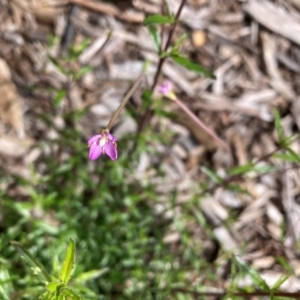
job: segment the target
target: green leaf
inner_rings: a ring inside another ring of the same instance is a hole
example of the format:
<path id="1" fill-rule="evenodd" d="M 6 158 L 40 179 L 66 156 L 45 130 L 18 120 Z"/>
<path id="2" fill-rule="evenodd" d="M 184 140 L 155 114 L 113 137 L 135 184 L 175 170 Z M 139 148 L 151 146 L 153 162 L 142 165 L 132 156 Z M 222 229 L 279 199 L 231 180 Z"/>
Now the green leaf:
<path id="1" fill-rule="evenodd" d="M 85 66 L 83 67 L 74 74 L 74 79 L 75 81 L 79 79 L 86 74 L 92 71 L 93 69 L 93 67 L 89 66 Z"/>
<path id="2" fill-rule="evenodd" d="M 174 62 L 184 67 L 189 70 L 193 71 L 200 75 L 202 75 L 206 77 L 214 79 L 216 78 L 214 74 L 213 73 L 202 66 L 198 64 L 191 62 L 189 59 L 179 55 L 171 54 L 171 56 L 170 56 Z"/>
<path id="3" fill-rule="evenodd" d="M 49 60 L 64 74 L 67 74 L 67 70 L 63 67 L 57 59 L 50 55 L 48 55 Z"/>
<path id="4" fill-rule="evenodd" d="M 149 33 L 153 41 L 156 52 L 158 53 L 160 52 L 161 42 L 161 37 L 159 32 L 157 28 L 153 25 L 149 25 L 148 28 Z"/>
<path id="5" fill-rule="evenodd" d="M 273 284 L 272 290 L 278 290 L 281 286 L 290 276 L 290 274 L 287 274 L 283 275 L 278 279 L 274 285 Z"/>
<path id="6" fill-rule="evenodd" d="M 247 173 L 253 170 L 255 166 L 254 165 L 252 162 L 250 162 L 246 164 L 241 166 L 238 166 L 229 170 L 228 173 L 230 175 L 238 175 Z"/>
<path id="7" fill-rule="evenodd" d="M 51 292 L 56 292 L 58 288 L 62 286 L 64 284 L 60 282 L 51 282 L 49 283 L 48 283 L 46 288 Z"/>
<path id="8" fill-rule="evenodd" d="M 214 171 L 204 166 L 202 166 L 201 169 L 202 172 L 211 178 L 211 180 L 212 180 L 216 183 L 221 184 L 223 181 L 223 179 Z"/>
<path id="9" fill-rule="evenodd" d="M 149 89 L 145 89 L 142 95 L 142 112 L 145 112 L 150 106 L 152 102 L 152 98 L 153 94 Z"/>
<path id="10" fill-rule="evenodd" d="M 284 143 L 284 139 L 285 139 L 283 128 L 281 124 L 281 118 L 279 113 L 277 109 L 275 111 L 275 116 L 274 114 L 275 120 L 275 127 L 278 135 L 279 143 L 280 144 Z"/>
<path id="11" fill-rule="evenodd" d="M 7 269 L 3 266 L 1 266 L 0 269 L 0 299 L 5 300 L 10 300 L 11 298 L 10 296 L 13 292 L 14 291 L 12 283 L 12 279 Z M 0 261 L 0 264 L 4 263 Z"/>
<path id="12" fill-rule="evenodd" d="M 163 58 L 168 57 L 172 54 L 174 54 L 170 51 L 168 49 L 167 51 L 163 51 L 160 56 L 160 58 Z"/>
<path id="13" fill-rule="evenodd" d="M 66 90 L 59 90 L 56 95 L 54 99 L 54 104 L 57 108 L 59 106 L 62 100 L 66 95 Z"/>
<path id="14" fill-rule="evenodd" d="M 235 263 L 243 273 L 249 275 L 254 283 L 261 288 L 261 290 L 269 292 L 270 291 L 269 287 L 265 281 L 260 275 L 257 271 L 251 268 L 243 261 L 238 257 L 234 256 L 232 256 L 233 260 L 233 263 Z"/>
<path id="15" fill-rule="evenodd" d="M 67 287 L 64 291 L 64 296 L 68 296 L 66 297 L 70 296 L 70 299 L 75 300 L 79 300 L 83 299 L 72 290 L 68 288 Z M 68 297 L 67 299 L 69 299 Z"/>
<path id="16" fill-rule="evenodd" d="M 275 167 L 271 165 L 265 164 L 261 164 L 263 165 L 258 165 L 254 166 L 253 171 L 260 174 L 265 173 L 269 173 L 277 170 L 276 167 Z"/>
<path id="17" fill-rule="evenodd" d="M 276 260 L 285 270 L 291 274 L 295 273 L 294 272 L 293 266 L 292 266 L 288 260 L 288 259 L 285 258 L 280 256 L 278 256 L 277 255 Z"/>
<path id="18" fill-rule="evenodd" d="M 244 189 L 240 186 L 237 184 L 227 184 L 226 187 L 226 189 L 237 193 L 245 194 L 249 194 L 249 192 L 245 189 Z"/>
<path id="19" fill-rule="evenodd" d="M 176 51 L 183 42 L 187 37 L 188 39 L 189 34 L 185 33 L 176 41 L 177 42 L 173 45 L 172 49 L 172 53 L 175 49 Z"/>
<path id="20" fill-rule="evenodd" d="M 146 18 L 143 23 L 144 26 L 146 26 L 158 24 L 171 24 L 175 21 L 173 16 L 166 16 L 159 14 L 155 14 L 157 15 L 151 15 Z"/>
<path id="21" fill-rule="evenodd" d="M 75 259 L 75 241 L 71 238 L 70 237 L 68 245 L 67 252 L 61 271 L 60 278 L 64 284 L 67 284 L 69 282 L 72 269 L 74 265 Z"/>
<path id="22" fill-rule="evenodd" d="M 108 272 L 110 270 L 107 268 L 103 268 L 105 269 L 97 270 L 92 270 L 81 274 L 77 277 L 73 280 L 77 282 L 83 283 L 90 280 L 97 278 Z"/>
<path id="23" fill-rule="evenodd" d="M 55 294 L 51 292 L 48 291 L 46 292 L 41 295 L 40 295 L 39 299 L 44 300 L 50 300 L 55 299 L 54 296 L 55 298 Z"/>
<path id="24" fill-rule="evenodd" d="M 47 282 L 49 282 L 51 281 L 51 277 L 49 273 L 48 273 L 43 265 L 33 257 L 33 255 L 24 247 L 19 243 L 15 241 L 11 241 L 11 243 L 21 255 L 21 256 L 25 258 L 34 266 L 38 268 L 45 278 Z"/>
<path id="25" fill-rule="evenodd" d="M 275 153 L 272 157 L 277 159 L 281 159 L 280 160 L 294 163 L 298 163 L 300 158 L 300 156 L 296 157 L 293 155 L 291 155 L 287 153 L 283 154 L 279 153 Z"/>
<path id="26" fill-rule="evenodd" d="M 70 53 L 72 57 L 72 59 L 77 59 L 82 53 L 89 45 L 91 43 L 91 39 L 89 38 L 87 38 L 83 40 L 80 45 L 77 46 L 73 45 L 71 46 Z"/>
<path id="27" fill-rule="evenodd" d="M 291 148 L 287 148 L 286 150 L 291 156 L 292 157 L 294 158 L 295 162 L 300 163 L 300 155 L 295 153 Z"/>

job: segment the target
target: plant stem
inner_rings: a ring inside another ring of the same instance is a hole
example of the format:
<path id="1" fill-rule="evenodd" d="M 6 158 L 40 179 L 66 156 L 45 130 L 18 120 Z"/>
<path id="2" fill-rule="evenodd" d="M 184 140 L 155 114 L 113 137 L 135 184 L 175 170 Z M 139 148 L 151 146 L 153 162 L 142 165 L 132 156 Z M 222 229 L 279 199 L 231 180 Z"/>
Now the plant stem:
<path id="1" fill-rule="evenodd" d="M 134 84 L 127 93 L 123 99 L 117 110 L 115 112 L 111 118 L 106 128 L 109 132 L 124 107 L 137 89 L 141 82 L 144 78 L 144 73 L 142 73 L 138 78 Z"/>
<path id="2" fill-rule="evenodd" d="M 51 282 L 51 278 L 50 274 L 46 271 L 45 267 L 37 260 L 35 258 L 24 246 L 19 243 L 15 241 L 11 241 L 11 243 L 21 255 L 22 256 L 24 257 L 33 265 L 39 269 L 45 278 L 47 282 Z"/>
<path id="3" fill-rule="evenodd" d="M 223 147 L 229 152 L 230 152 L 230 150 L 227 144 L 212 130 L 208 127 L 191 111 L 180 99 L 176 98 L 174 100 L 183 111 L 185 111 L 188 116 L 193 120 L 204 130 L 212 137 Z"/>
<path id="4" fill-rule="evenodd" d="M 182 1 L 175 17 L 175 20 L 171 27 L 167 41 L 165 46 L 164 51 L 167 51 L 171 43 L 172 37 L 174 33 L 176 26 L 183 8 L 187 0 L 182 0 Z M 167 57 L 162 57 L 164 58 L 160 58 L 158 66 L 154 79 L 151 89 L 152 93 L 153 92 L 158 81 L 158 79 L 162 69 L 162 67 Z"/>
<path id="5" fill-rule="evenodd" d="M 176 14 L 174 22 L 171 27 L 168 38 L 166 44 L 163 51 L 167 51 L 167 50 L 171 44 L 172 37 L 174 33 L 176 26 L 183 8 L 187 1 L 188 0 L 182 0 L 182 1 Z M 153 112 L 150 107 L 141 115 L 140 120 L 138 127 L 138 133 L 142 131 L 150 121 L 153 115 Z M 167 57 L 160 57 L 158 64 L 158 66 L 155 74 L 153 83 L 151 87 L 151 92 L 153 92 L 158 82 L 159 77 L 161 73 L 163 65 Z"/>

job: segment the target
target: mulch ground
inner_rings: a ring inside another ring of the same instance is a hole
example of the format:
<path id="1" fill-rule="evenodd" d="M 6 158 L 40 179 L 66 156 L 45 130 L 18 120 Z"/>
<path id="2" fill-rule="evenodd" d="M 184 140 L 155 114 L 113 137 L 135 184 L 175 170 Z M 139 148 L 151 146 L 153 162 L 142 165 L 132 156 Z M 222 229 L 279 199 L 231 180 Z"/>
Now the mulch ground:
<path id="1" fill-rule="evenodd" d="M 284 257 L 294 268 L 295 275 L 290 277 L 281 287 L 291 292 L 300 290 L 300 260 L 296 245 L 299 240 L 300 212 L 300 173 L 294 164 L 273 159 L 269 156 L 277 147 L 278 138 L 274 126 L 274 110 L 279 109 L 285 134 L 290 135 L 300 133 L 300 101 L 298 96 L 300 87 L 300 2 L 296 0 L 250 0 L 246 1 L 224 0 L 190 0 L 184 8 L 174 36 L 174 42 L 186 31 L 189 35 L 182 45 L 182 51 L 193 60 L 214 71 L 217 80 L 203 78 L 169 61 L 164 65 L 160 82 L 166 77 L 173 82 L 176 93 L 206 124 L 226 140 L 232 151 L 232 156 L 201 130 L 183 113 L 170 104 L 166 109 L 177 112 L 177 118 L 172 120 L 153 117 L 153 126 L 170 129 L 177 133 L 170 147 L 159 149 L 168 154 L 161 157 L 161 165 L 167 174 L 164 181 L 147 171 L 152 159 L 145 152 L 138 167 L 138 178 L 146 177 L 156 183 L 157 192 L 164 196 L 176 187 L 178 191 L 178 207 L 192 196 L 193 184 L 206 178 L 207 168 L 216 170 L 221 177 L 227 168 L 246 164 L 250 160 L 261 160 L 257 165 L 262 168 L 270 164 L 281 170 L 258 175 L 252 172 L 244 176 L 235 178 L 233 183 L 238 184 L 249 193 L 243 194 L 220 187 L 212 187 L 210 194 L 203 195 L 199 205 L 207 218 L 213 225 L 215 236 L 223 249 L 237 253 L 247 263 L 259 270 L 268 283 L 273 284 L 285 271 L 275 257 Z M 54 129 L 48 130 L 44 124 L 35 120 L 34 115 L 49 111 L 55 124 L 59 129 L 67 126 L 62 115 L 74 109 L 88 108 L 88 112 L 76 126 L 85 139 L 107 125 L 109 119 L 130 86 L 142 71 L 145 60 L 151 61 L 146 82 L 151 85 L 158 61 L 151 39 L 142 23 L 146 15 L 160 13 L 161 0 L 109 1 L 105 2 L 86 0 L 31 0 L 0 0 L 0 144 L 1 166 L 6 172 L 30 178 L 30 164 L 37 162 L 43 151 L 36 145 L 43 137 L 54 138 L 58 135 Z M 82 45 L 87 39 L 91 41 L 75 61 L 63 63 L 65 68 L 75 73 L 85 66 L 92 66 L 93 70 L 74 83 L 56 66 L 55 61 L 67 55 L 71 44 Z M 113 130 L 119 140 L 127 133 L 136 131 L 137 125 L 132 118 L 123 116 Z M 54 90 L 68 89 L 68 96 L 53 110 Z M 174 232 L 164 239 L 171 246 L 178 241 L 179 236 Z M 15 188 L 10 192 L 17 199 L 24 196 L 25 190 Z M 171 12 L 176 13 L 180 0 L 169 0 Z M 299 138 L 291 144 L 294 151 L 299 154 Z M 190 225 L 196 239 L 200 237 L 196 226 Z M 140 91 L 133 98 L 140 105 Z M 235 216 L 234 222 L 227 223 L 233 212 Z"/>

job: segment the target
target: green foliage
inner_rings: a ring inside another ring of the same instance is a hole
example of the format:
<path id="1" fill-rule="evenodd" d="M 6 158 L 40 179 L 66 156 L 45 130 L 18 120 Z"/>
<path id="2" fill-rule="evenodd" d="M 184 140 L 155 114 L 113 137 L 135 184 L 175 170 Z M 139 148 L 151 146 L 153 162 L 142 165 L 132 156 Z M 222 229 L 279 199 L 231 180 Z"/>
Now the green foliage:
<path id="1" fill-rule="evenodd" d="M 54 104 L 57 108 L 61 103 L 62 101 L 65 97 L 67 93 L 66 90 L 62 89 L 60 90 L 58 90 L 55 97 L 54 98 Z"/>
<path id="2" fill-rule="evenodd" d="M 232 274 L 235 278 L 237 274 L 240 275 L 249 275 L 255 285 L 262 291 L 270 292 L 269 286 L 266 283 L 265 281 L 256 270 L 250 267 L 243 261 L 238 257 L 236 256 L 232 256 Z M 234 279 L 233 277 L 232 283 L 233 285 L 234 283 Z"/>
<path id="3" fill-rule="evenodd" d="M 202 166 L 201 169 L 201 171 L 207 175 L 212 181 L 218 184 L 220 184 L 224 181 L 223 180 L 215 171 L 208 168 L 204 166 Z"/>
<path id="4" fill-rule="evenodd" d="M 161 37 L 158 29 L 153 25 L 150 25 L 147 27 L 150 35 L 153 41 L 155 49 L 157 53 L 160 53 L 161 45 Z"/>
<path id="5" fill-rule="evenodd" d="M 175 21 L 174 17 L 170 15 L 171 16 L 160 15 L 162 14 L 158 14 L 156 15 L 151 15 L 145 18 L 144 22 L 143 23 L 144 26 L 155 25 L 169 24 L 173 24 Z"/>
<path id="6" fill-rule="evenodd" d="M 92 71 L 93 69 L 92 67 L 88 66 L 84 66 L 82 67 L 76 72 L 75 73 L 73 77 L 73 78 L 75 81 L 79 79 L 86 74 Z"/>
<path id="7" fill-rule="evenodd" d="M 73 60 L 77 60 L 77 59 L 89 45 L 91 43 L 91 39 L 90 38 L 86 38 L 78 45 L 72 45 L 70 51 L 70 57 L 68 59 L 72 61 Z"/>
<path id="8" fill-rule="evenodd" d="M 23 257 L 24 257 L 35 267 L 38 272 L 44 276 L 44 280 L 48 281 L 51 280 L 51 277 L 46 270 L 43 265 L 38 262 L 21 244 L 15 241 L 11 241 L 12 244 L 21 255 Z"/>
<path id="9" fill-rule="evenodd" d="M 192 71 L 198 74 L 212 79 L 216 78 L 214 74 L 213 73 L 202 66 L 198 64 L 192 62 L 187 58 L 177 54 L 171 54 L 171 59 L 176 63 L 186 68 L 187 69 Z"/>
<path id="10" fill-rule="evenodd" d="M 75 243 L 73 239 L 71 238 L 70 238 L 67 251 L 66 257 L 65 259 L 61 270 L 60 279 L 65 285 L 67 285 L 70 279 L 72 269 L 74 265 L 75 261 Z"/>
<path id="11" fill-rule="evenodd" d="M 47 272 L 45 267 L 24 247 L 19 243 L 14 241 L 12 242 L 13 246 L 17 249 L 20 254 L 36 268 L 35 273 L 37 274 L 41 273 L 44 277 L 44 280 L 41 280 L 40 276 L 39 276 L 41 283 L 46 282 L 47 291 L 40 296 L 40 299 L 49 300 L 66 300 L 70 298 L 77 300 L 83 299 L 71 289 L 67 287 L 70 279 L 71 271 L 74 265 L 75 259 L 75 243 L 73 239 L 70 239 L 68 244 L 67 253 L 61 269 L 61 273 L 59 279 L 52 276 Z"/>
<path id="12" fill-rule="evenodd" d="M 300 163 L 300 155 L 296 154 L 293 150 L 289 149 L 287 149 L 287 153 L 277 153 L 273 155 L 273 157 L 281 160 L 284 161 L 295 163 Z"/>

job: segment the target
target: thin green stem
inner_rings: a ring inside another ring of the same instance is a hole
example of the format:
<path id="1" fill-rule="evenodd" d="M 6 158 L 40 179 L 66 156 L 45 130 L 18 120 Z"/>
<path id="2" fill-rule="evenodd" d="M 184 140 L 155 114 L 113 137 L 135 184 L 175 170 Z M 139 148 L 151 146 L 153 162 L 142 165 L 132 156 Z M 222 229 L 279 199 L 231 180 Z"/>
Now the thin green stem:
<path id="1" fill-rule="evenodd" d="M 141 82 L 144 78 L 144 74 L 145 73 L 141 74 L 137 80 L 125 96 L 122 101 L 118 108 L 113 115 L 110 120 L 107 126 L 106 130 L 110 131 L 110 130 L 114 124 L 119 115 L 128 101 L 132 96 L 137 89 Z"/>
<path id="2" fill-rule="evenodd" d="M 35 258 L 24 246 L 19 243 L 15 241 L 11 241 L 11 243 L 21 255 L 22 256 L 26 258 L 31 264 L 39 269 L 45 278 L 47 282 L 51 282 L 51 277 L 50 275 L 42 264 L 37 260 Z"/>

